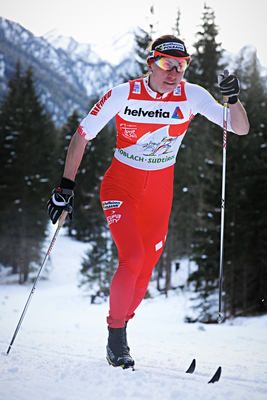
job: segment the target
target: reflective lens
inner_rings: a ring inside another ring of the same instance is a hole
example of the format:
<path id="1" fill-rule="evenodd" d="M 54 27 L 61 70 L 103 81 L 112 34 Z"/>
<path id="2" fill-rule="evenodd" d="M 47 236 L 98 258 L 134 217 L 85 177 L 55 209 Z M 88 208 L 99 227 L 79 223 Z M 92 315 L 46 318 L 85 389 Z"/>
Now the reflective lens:
<path id="1" fill-rule="evenodd" d="M 170 71 L 174 68 L 176 68 L 177 72 L 184 72 L 187 67 L 189 63 L 189 59 L 185 58 L 181 58 L 177 59 L 178 58 L 164 57 L 156 57 L 155 59 L 155 63 L 162 69 L 166 71 Z"/>

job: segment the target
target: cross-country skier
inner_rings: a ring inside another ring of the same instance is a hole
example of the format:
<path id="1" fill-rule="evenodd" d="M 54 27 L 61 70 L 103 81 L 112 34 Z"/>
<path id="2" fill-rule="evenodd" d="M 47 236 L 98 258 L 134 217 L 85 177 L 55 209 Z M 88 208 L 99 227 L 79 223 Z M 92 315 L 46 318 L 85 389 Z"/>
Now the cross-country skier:
<path id="1" fill-rule="evenodd" d="M 116 115 L 117 137 L 117 144 L 113 160 L 102 181 L 100 197 L 108 225 L 118 250 L 119 264 L 110 286 L 110 308 L 107 320 L 109 334 L 107 348 L 107 359 L 110 364 L 125 368 L 135 365 L 129 351 L 126 335 L 127 322 L 135 315 L 135 311 L 144 297 L 153 269 L 160 257 L 165 243 L 173 195 L 173 172 L 178 150 L 190 122 L 198 112 L 218 125 L 223 126 L 223 106 L 217 103 L 209 93 L 201 87 L 183 80 L 184 73 L 190 61 L 184 42 L 172 35 L 164 35 L 153 41 L 147 61 L 148 73 L 146 77 L 118 85 L 107 92 L 94 106 L 88 114 L 81 122 L 71 141 L 66 158 L 64 173 L 59 187 L 55 189 L 48 203 L 48 211 L 52 222 L 56 223 L 67 203 L 71 204 L 74 195 L 75 177 L 88 141 L 93 139 L 112 118 Z M 232 74 L 220 81 L 221 93 L 229 98 L 228 129 L 238 135 L 246 135 L 250 129 L 246 113 L 238 98 L 240 88 L 238 79 Z"/>

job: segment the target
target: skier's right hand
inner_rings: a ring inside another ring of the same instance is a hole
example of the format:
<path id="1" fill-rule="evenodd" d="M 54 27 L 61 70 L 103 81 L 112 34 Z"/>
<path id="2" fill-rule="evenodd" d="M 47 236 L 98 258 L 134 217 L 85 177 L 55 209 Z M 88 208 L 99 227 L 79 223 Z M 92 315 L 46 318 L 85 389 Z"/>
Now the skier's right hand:
<path id="1" fill-rule="evenodd" d="M 53 224 L 57 222 L 61 215 L 64 210 L 68 211 L 69 218 L 72 219 L 73 208 L 74 202 L 74 193 L 73 191 L 75 184 L 74 182 L 68 179 L 63 177 L 60 186 L 52 190 L 52 194 L 50 198 L 47 203 L 47 208 L 49 216 Z"/>

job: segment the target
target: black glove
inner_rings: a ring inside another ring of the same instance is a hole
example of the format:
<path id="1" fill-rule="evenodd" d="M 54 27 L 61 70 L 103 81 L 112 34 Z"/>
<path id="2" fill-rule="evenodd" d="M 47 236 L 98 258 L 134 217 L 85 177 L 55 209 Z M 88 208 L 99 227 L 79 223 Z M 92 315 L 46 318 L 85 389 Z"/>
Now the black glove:
<path id="1" fill-rule="evenodd" d="M 67 210 L 70 219 L 72 219 L 73 208 L 74 204 L 74 193 L 73 191 L 75 184 L 73 181 L 63 177 L 61 181 L 60 186 L 54 189 L 50 198 L 47 203 L 47 207 L 49 216 L 53 224 L 57 222 L 61 215 L 63 210 Z"/>
<path id="2" fill-rule="evenodd" d="M 218 79 L 219 83 L 220 90 L 223 96 L 225 96 L 229 98 L 228 102 L 230 103 L 228 104 L 234 104 L 236 103 L 238 99 L 238 95 L 240 91 L 240 87 L 238 78 L 234 75 L 230 75 L 226 76 L 224 74 L 220 74 Z"/>

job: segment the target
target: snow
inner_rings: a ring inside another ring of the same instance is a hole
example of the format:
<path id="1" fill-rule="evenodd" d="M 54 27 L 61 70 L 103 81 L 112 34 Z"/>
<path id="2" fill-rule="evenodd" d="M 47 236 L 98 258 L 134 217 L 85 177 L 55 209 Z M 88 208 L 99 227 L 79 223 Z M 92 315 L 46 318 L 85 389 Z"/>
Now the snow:
<path id="1" fill-rule="evenodd" d="M 80 60 L 91 63 L 96 64 L 102 61 L 98 55 L 91 50 L 91 44 L 87 43 L 79 43 L 71 37 L 67 37 L 59 34 L 57 30 L 53 29 L 45 34 L 43 37 L 46 40 L 56 49 L 63 49 L 76 63 Z"/>
<path id="2" fill-rule="evenodd" d="M 11 282 L 0 285 L 0 400 L 90 400 L 137 400 L 142 399 L 160 400 L 197 399 L 265 400 L 267 396 L 267 316 L 242 318 L 218 325 L 186 324 L 184 318 L 190 305 L 190 292 L 180 289 L 166 298 L 159 295 L 153 299 L 143 301 L 134 320 L 128 324 L 128 339 L 136 365 L 136 371 L 110 367 L 105 360 L 105 349 L 107 337 L 107 331 L 105 319 L 108 311 L 108 303 L 91 305 L 89 299 L 78 286 L 80 262 L 89 244 L 76 242 L 64 235 L 64 229 L 58 237 L 51 255 L 49 279 L 39 281 L 26 315 L 16 339 L 8 356 L 6 352 L 18 321 L 33 284 L 19 286 Z M 207 383 L 220 364 L 222 368 L 222 376 L 218 383 L 208 385 Z M 184 373 L 194 357 L 197 361 L 196 372 L 192 375 Z M 188 267 L 188 262 L 182 262 L 177 274 L 183 274 Z"/>
<path id="3" fill-rule="evenodd" d="M 86 62 L 89 62 L 95 64 L 104 60 L 105 61 L 113 65 L 118 65 L 131 55 L 131 48 L 133 51 L 134 45 L 134 28 L 132 27 L 126 32 L 121 32 L 115 35 L 107 36 L 106 40 L 102 43 L 97 42 L 83 43 L 77 42 L 74 38 L 61 35 L 56 29 L 54 29 L 46 33 L 43 37 L 56 49 L 62 49 L 68 53 L 76 62 L 80 59 Z"/>
<path id="4" fill-rule="evenodd" d="M 108 61 L 113 65 L 117 65 L 130 56 L 134 58 L 134 48 L 135 44 L 134 33 L 134 27 L 129 28 L 127 32 L 121 32 L 114 36 L 108 36 L 103 44 L 97 43 L 92 43 L 92 48 L 95 52 L 95 53 L 99 54 L 102 59 Z"/>

